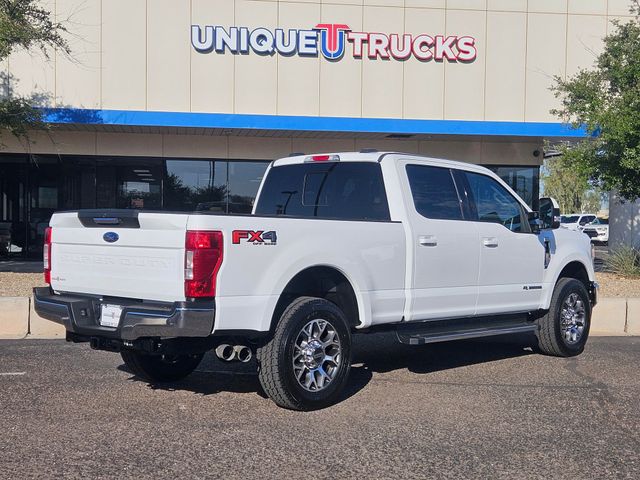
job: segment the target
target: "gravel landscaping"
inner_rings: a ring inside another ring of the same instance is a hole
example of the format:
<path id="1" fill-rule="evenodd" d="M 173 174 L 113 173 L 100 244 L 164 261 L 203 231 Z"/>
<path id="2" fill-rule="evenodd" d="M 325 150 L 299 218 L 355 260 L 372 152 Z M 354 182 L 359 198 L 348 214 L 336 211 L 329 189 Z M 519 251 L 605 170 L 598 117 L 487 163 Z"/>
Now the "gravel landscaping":
<path id="1" fill-rule="evenodd" d="M 43 273 L 26 273 L 0 272 L 0 296 L 31 296 L 32 288 L 38 286 L 44 286 L 43 277 Z"/>
<path id="2" fill-rule="evenodd" d="M 621 297 L 625 298 L 640 297 L 640 278 L 625 278 L 612 273 L 596 272 L 596 281 L 600 284 L 600 289 L 599 293 L 600 297 Z"/>
<path id="3" fill-rule="evenodd" d="M 36 286 L 44 286 L 42 273 L 24 273 L 0 272 L 0 296 L 30 296 L 32 288 Z M 596 279 L 599 283 L 601 287 L 599 292 L 601 297 L 640 297 L 640 278 L 623 278 L 611 273 L 597 272 Z"/>

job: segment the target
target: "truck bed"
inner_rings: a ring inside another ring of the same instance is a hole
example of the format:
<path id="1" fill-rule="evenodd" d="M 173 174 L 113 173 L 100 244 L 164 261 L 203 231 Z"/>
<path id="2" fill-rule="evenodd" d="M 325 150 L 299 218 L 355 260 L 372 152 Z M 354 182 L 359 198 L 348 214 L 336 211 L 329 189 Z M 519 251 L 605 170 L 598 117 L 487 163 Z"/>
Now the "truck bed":
<path id="1" fill-rule="evenodd" d="M 345 273 L 358 289 L 360 295 L 370 295 L 375 318 L 368 312 L 367 318 L 374 323 L 389 321 L 390 312 L 401 310 L 404 302 L 405 267 L 405 234 L 401 222 L 352 221 L 309 219 L 268 216 L 102 210 L 56 213 L 52 218 L 52 256 L 51 285 L 55 292 L 68 292 L 139 300 L 173 302 L 185 301 L 185 236 L 187 230 L 213 230 L 223 232 L 224 256 L 217 280 L 216 297 L 216 327 L 229 329 L 262 328 L 269 320 L 267 312 L 272 308 L 286 285 L 298 272 L 315 265 L 336 267 Z"/>

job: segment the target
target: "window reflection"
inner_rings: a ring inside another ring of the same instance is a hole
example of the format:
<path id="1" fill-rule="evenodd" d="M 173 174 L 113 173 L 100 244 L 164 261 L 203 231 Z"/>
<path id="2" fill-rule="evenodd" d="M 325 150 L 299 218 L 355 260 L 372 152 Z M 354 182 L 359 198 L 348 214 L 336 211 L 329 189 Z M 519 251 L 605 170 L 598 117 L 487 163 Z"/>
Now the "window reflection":
<path id="1" fill-rule="evenodd" d="M 503 186 L 488 176 L 466 171 L 464 174 L 469 185 L 471 194 L 476 208 L 478 221 L 482 222 L 497 223 L 502 225 L 515 232 L 519 232 L 523 231 L 522 217 L 522 206 Z"/>
<path id="2" fill-rule="evenodd" d="M 488 168 L 498 175 L 504 181 L 533 209 L 537 210 L 538 206 L 539 186 L 539 167 L 525 166 L 527 167 L 511 166 L 506 167 L 500 166 L 489 166 Z"/>
<path id="3" fill-rule="evenodd" d="M 458 220 L 462 219 L 461 203 L 450 170 L 446 168 L 417 165 L 407 165 L 406 169 L 416 210 L 426 218 Z"/>
<path id="4" fill-rule="evenodd" d="M 98 208 L 150 209 L 162 209 L 162 161 L 158 159 L 147 159 L 112 158 L 96 161 L 96 204 Z"/>
<path id="5" fill-rule="evenodd" d="M 238 162 L 230 161 L 228 175 L 229 200 L 228 209 L 228 213 L 251 213 L 254 200 L 261 181 L 268 165 L 268 162 Z"/>
<path id="6" fill-rule="evenodd" d="M 262 178 L 268 165 L 267 161 L 189 159 L 168 159 L 144 157 L 108 157 L 65 155 L 42 155 L 0 154 L 0 255 L 41 255 L 42 235 L 54 211 L 94 208 L 123 208 L 147 210 L 202 211 L 225 213 L 250 213 Z"/>
<path id="7" fill-rule="evenodd" d="M 166 174 L 164 188 L 165 209 L 177 211 L 207 211 L 223 213 L 227 211 L 227 162 L 221 161 L 195 160 L 166 160 Z"/>

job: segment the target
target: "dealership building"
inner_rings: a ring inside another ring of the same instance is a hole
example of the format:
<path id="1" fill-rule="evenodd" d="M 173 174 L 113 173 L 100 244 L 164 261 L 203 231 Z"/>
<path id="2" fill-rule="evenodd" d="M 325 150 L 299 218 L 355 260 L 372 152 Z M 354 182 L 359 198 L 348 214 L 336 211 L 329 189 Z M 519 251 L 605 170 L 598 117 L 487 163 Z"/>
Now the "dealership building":
<path id="1" fill-rule="evenodd" d="M 43 2 L 67 27 L 71 55 L 51 50 L 47 58 L 38 52 L 16 52 L 1 65 L 2 92 L 30 96 L 42 107 L 53 126 L 50 132 L 33 132 L 28 142 L 3 133 L 0 139 L 0 227 L 11 234 L 11 253 L 39 255 L 45 227 L 53 211 L 84 208 L 124 208 L 181 211 L 249 212 L 260 181 L 270 160 L 296 153 L 335 152 L 368 149 L 399 151 L 482 164 L 494 170 L 534 208 L 538 194 L 539 168 L 543 160 L 545 143 L 582 137 L 584 132 L 570 129 L 549 112 L 558 104 L 550 89 L 555 75 L 564 78 L 592 65 L 613 20 L 631 20 L 628 0 L 184 0 L 50 0 Z"/>

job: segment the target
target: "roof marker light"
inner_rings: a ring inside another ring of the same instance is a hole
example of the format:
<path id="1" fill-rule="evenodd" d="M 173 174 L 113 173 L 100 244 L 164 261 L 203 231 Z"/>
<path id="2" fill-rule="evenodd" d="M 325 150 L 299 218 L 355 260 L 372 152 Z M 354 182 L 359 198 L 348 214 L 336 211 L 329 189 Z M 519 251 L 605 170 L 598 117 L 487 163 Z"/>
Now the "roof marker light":
<path id="1" fill-rule="evenodd" d="M 339 155 L 312 155 L 314 156 L 309 156 L 305 158 L 305 162 L 333 162 L 340 161 L 340 159 Z"/>

